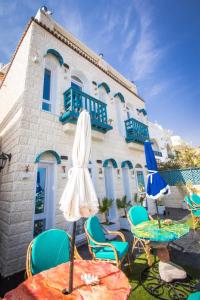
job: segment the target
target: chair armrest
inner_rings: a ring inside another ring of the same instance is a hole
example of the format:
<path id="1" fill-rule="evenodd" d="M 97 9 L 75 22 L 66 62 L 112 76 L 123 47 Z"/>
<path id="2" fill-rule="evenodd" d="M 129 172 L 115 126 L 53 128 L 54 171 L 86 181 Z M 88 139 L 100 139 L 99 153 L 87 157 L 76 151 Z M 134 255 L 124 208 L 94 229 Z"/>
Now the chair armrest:
<path id="1" fill-rule="evenodd" d="M 106 230 L 107 234 L 113 235 L 117 235 L 120 236 L 123 242 L 126 242 L 125 237 L 126 236 L 122 235 L 124 234 L 118 231 L 114 231 Z"/>

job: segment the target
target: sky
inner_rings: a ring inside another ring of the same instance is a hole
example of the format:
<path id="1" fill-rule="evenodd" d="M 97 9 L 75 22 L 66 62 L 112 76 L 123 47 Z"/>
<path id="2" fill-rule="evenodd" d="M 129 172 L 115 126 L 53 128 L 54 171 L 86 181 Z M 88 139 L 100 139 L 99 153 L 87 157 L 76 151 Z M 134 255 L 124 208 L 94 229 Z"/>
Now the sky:
<path id="1" fill-rule="evenodd" d="M 149 119 L 157 122 L 167 129 L 172 130 L 175 135 L 180 135 L 195 146 L 200 146 L 200 0 L 76 0 L 33 0 L 0 0 L 0 62 L 8 62 L 30 17 L 35 15 L 39 7 L 46 5 L 53 13 L 53 18 L 65 28 L 97 53 L 103 53 L 105 60 L 109 63 L 128 79 L 136 83 L 139 95 L 145 100 Z"/>

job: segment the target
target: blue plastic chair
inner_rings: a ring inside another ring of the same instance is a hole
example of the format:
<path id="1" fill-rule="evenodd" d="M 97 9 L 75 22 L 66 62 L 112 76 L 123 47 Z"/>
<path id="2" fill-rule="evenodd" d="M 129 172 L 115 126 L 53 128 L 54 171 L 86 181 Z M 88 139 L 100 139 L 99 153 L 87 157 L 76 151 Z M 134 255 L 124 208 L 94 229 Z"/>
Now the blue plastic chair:
<path id="1" fill-rule="evenodd" d="M 100 223 L 98 218 L 96 216 L 92 216 L 87 219 L 84 226 L 88 242 L 89 250 L 94 260 L 98 260 L 109 261 L 112 263 L 116 264 L 120 269 L 122 262 L 127 255 L 128 260 L 129 259 L 128 254 L 128 242 L 125 241 L 125 237 L 124 236 L 121 232 L 115 231 L 106 231 L 106 234 L 117 235 L 121 237 L 122 241 L 107 241 L 105 235 L 104 231 Z"/>
<path id="2" fill-rule="evenodd" d="M 197 194 L 193 194 L 190 196 L 185 196 L 185 198 L 184 198 L 188 208 L 190 210 L 192 218 L 193 227 L 194 231 L 200 220 L 200 196 L 196 195 Z"/>
<path id="3" fill-rule="evenodd" d="M 191 294 L 190 294 L 188 298 L 186 299 L 189 300 L 200 300 L 200 292 L 196 292 Z"/>
<path id="4" fill-rule="evenodd" d="M 131 226 L 131 228 L 133 228 L 138 225 L 144 222 L 146 222 L 154 219 L 149 215 L 148 214 L 147 210 L 142 206 L 134 206 L 130 208 L 127 215 L 128 216 L 128 220 Z M 134 234 L 134 237 L 132 247 L 132 254 L 135 248 L 139 249 L 143 249 L 146 254 L 148 262 L 149 266 L 150 265 L 152 264 L 152 260 L 150 254 L 151 247 L 150 246 L 150 241 L 145 239 L 141 239 L 137 237 Z"/>
<path id="5" fill-rule="evenodd" d="M 26 273 L 28 277 L 39 273 L 50 268 L 55 267 L 60 264 L 68 262 L 70 259 L 70 249 L 71 237 L 63 230 L 56 229 L 52 229 L 43 232 L 36 237 L 30 244 L 27 251 L 26 266 Z M 82 258 L 78 254 L 77 250 L 75 249 L 75 258 Z"/>

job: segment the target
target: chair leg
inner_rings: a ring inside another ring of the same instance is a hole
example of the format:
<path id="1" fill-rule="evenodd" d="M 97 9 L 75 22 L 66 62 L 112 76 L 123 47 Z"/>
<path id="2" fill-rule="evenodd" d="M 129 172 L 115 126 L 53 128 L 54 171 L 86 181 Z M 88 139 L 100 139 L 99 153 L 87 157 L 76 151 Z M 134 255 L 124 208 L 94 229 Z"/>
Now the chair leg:
<path id="1" fill-rule="evenodd" d="M 132 272 L 132 268 L 131 261 L 129 253 L 127 255 L 127 259 L 129 267 L 130 272 Z"/>
<path id="2" fill-rule="evenodd" d="M 135 236 L 134 238 L 132 248 L 131 254 L 132 253 L 133 253 L 134 250 L 136 246 L 139 241 Z"/>
<path id="3" fill-rule="evenodd" d="M 145 254 L 146 252 L 147 261 L 149 266 L 152 266 L 153 262 L 152 261 L 150 250 L 151 250 L 150 244 L 148 241 L 146 244 L 145 242 L 144 248 Z"/>

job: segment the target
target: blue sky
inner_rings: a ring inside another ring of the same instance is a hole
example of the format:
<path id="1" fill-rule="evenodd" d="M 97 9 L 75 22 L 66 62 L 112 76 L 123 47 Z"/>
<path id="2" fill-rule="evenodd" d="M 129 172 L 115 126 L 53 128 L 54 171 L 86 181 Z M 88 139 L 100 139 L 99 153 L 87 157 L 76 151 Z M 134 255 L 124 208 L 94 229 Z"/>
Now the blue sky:
<path id="1" fill-rule="evenodd" d="M 157 121 L 165 128 L 173 130 L 174 134 L 179 134 L 194 145 L 200 145 L 200 19 L 199 15 L 200 9 L 200 0 L 72 0 L 52 0 L 44 1 L 36 0 L 32 1 L 24 0 L 0 0 L 0 62 L 6 63 L 12 55 L 25 26 L 31 16 L 35 15 L 38 8 L 43 5 L 47 5 L 49 9 L 53 11 L 53 17 L 63 26 L 98 53 L 102 52 L 105 59 L 126 77 L 136 83 L 140 95 L 145 99 L 149 117 L 153 121 Z"/>

